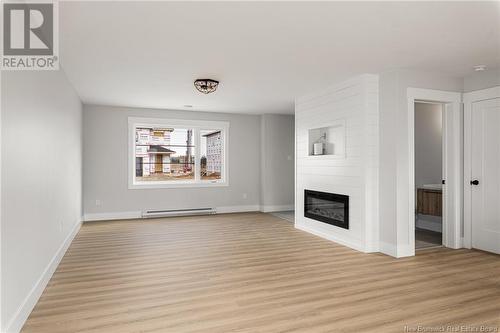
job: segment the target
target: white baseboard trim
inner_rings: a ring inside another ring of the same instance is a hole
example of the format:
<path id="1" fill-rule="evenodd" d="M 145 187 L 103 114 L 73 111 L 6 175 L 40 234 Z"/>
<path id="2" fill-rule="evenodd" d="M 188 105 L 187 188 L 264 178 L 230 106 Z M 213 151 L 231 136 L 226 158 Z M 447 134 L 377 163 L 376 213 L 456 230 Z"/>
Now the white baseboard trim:
<path id="1" fill-rule="evenodd" d="M 400 258 L 412 256 L 415 256 L 415 249 L 407 245 L 402 246 L 398 246 L 384 242 L 380 242 L 380 250 L 379 252 L 393 257 L 396 258 Z"/>
<path id="2" fill-rule="evenodd" d="M 394 257 L 397 257 L 397 246 L 395 245 L 384 242 L 380 242 L 379 247 L 380 252 L 387 255 Z"/>
<path id="3" fill-rule="evenodd" d="M 366 253 L 365 248 L 362 244 L 361 244 L 352 240 L 347 240 L 339 238 L 330 234 L 327 234 L 321 231 L 319 231 L 306 225 L 295 223 L 295 228 L 315 235 L 337 243 L 351 248 L 358 251 Z"/>
<path id="4" fill-rule="evenodd" d="M 84 214 L 84 222 L 93 221 L 115 220 L 126 219 L 137 219 L 142 217 L 142 211 L 128 211 L 126 212 L 116 212 L 98 213 Z"/>
<path id="5" fill-rule="evenodd" d="M 232 206 L 216 207 L 216 213 L 219 214 L 231 213 L 246 212 L 255 212 L 260 210 L 260 206 L 258 205 L 243 205 L 241 206 Z"/>
<path id="6" fill-rule="evenodd" d="M 98 221 L 114 220 L 131 219 L 138 219 L 142 218 L 142 211 L 127 211 L 125 212 L 114 212 L 98 213 L 84 214 L 83 222 Z M 241 206 L 230 206 L 216 207 L 216 213 L 219 214 L 231 213 L 248 212 L 253 212 L 260 211 L 260 205 L 243 205 Z"/>
<path id="7" fill-rule="evenodd" d="M 260 211 L 265 213 L 270 212 L 287 211 L 294 210 L 295 208 L 293 204 L 290 204 L 286 205 L 261 205 L 260 207 Z"/>
<path id="8" fill-rule="evenodd" d="M 364 253 L 365 252 L 368 253 L 373 253 L 380 252 L 380 247 L 378 243 L 374 242 L 369 242 L 371 243 L 366 244 Z"/>
<path id="9" fill-rule="evenodd" d="M 6 326 L 6 333 L 19 333 L 24 324 L 43 292 L 48 283 L 74 238 L 80 229 L 81 225 L 80 221 L 75 224 L 73 229 L 56 252 L 54 256 L 47 266 L 42 274 L 16 312 L 12 319 L 9 320 Z"/>
<path id="10" fill-rule="evenodd" d="M 398 249 L 396 257 L 399 258 L 414 256 L 415 256 L 415 248 L 414 246 L 412 247 L 408 245 L 401 245 L 403 246 L 399 246 Z"/>

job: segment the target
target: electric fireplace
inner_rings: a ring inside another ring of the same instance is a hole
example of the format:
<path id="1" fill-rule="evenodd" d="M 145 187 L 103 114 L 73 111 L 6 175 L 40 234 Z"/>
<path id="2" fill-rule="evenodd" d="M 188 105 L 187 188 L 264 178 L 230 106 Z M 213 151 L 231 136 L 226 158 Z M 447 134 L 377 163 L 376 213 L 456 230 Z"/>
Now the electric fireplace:
<path id="1" fill-rule="evenodd" d="M 349 197 L 345 195 L 330 193 L 307 190 L 305 190 L 304 201 L 304 216 L 316 220 L 343 228 L 349 229 Z"/>

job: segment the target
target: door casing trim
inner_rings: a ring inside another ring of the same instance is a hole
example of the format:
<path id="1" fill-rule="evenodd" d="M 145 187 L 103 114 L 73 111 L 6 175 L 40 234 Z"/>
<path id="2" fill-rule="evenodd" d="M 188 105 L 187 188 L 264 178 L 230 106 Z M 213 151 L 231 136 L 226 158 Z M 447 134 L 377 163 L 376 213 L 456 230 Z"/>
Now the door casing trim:
<path id="1" fill-rule="evenodd" d="M 435 102 L 443 104 L 443 139 L 444 145 L 443 158 L 444 170 L 443 179 L 447 180 L 443 192 L 443 241 L 444 246 L 456 249 L 461 247 L 462 193 L 461 189 L 462 183 L 462 148 L 461 144 L 462 134 L 462 110 L 461 106 L 462 92 L 455 92 L 416 88 L 407 88 L 408 110 L 408 161 L 409 177 L 408 181 L 409 199 L 408 205 L 409 243 L 408 250 L 410 255 L 415 255 L 415 140 L 414 125 L 415 102 L 424 101 Z"/>

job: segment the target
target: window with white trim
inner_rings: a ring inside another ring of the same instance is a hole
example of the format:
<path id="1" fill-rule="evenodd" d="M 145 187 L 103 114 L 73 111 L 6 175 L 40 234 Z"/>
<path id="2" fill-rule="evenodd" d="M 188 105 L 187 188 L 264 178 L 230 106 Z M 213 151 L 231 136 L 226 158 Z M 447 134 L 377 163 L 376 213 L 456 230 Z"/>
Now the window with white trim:
<path id="1" fill-rule="evenodd" d="M 229 127 L 229 122 L 202 121 L 171 119 L 129 118 L 129 188 L 144 188 L 214 186 L 227 184 L 227 138 Z"/>

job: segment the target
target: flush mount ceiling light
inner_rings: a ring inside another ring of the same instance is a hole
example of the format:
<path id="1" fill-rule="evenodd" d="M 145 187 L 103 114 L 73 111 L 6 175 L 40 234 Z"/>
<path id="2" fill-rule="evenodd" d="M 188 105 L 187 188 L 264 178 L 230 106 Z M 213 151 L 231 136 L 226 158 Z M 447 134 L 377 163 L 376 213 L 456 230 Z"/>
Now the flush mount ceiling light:
<path id="1" fill-rule="evenodd" d="M 475 71 L 481 72 L 479 71 L 485 71 L 486 69 L 486 65 L 477 65 L 473 67 Z"/>
<path id="2" fill-rule="evenodd" d="M 210 79 L 198 79 L 194 81 L 194 85 L 198 91 L 203 92 L 201 93 L 208 94 L 213 92 L 217 89 L 219 82 L 219 81 L 214 80 Z"/>

